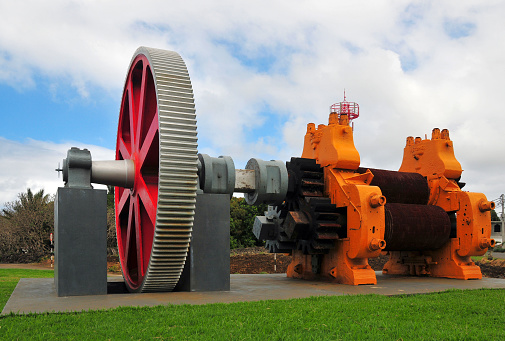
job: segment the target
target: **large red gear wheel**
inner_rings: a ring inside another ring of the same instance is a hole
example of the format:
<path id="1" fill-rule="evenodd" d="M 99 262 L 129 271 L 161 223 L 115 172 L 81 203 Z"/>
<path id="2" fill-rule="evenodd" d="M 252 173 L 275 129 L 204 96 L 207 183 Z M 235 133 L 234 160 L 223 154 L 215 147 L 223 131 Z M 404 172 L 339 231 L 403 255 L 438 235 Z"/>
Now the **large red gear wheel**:
<path id="1" fill-rule="evenodd" d="M 128 159 L 133 160 L 135 168 L 135 180 L 133 188 L 115 187 L 116 227 L 118 248 L 123 275 L 128 289 L 133 292 L 160 291 L 172 291 L 178 281 L 183 269 L 191 237 L 197 189 L 197 142 L 196 119 L 191 82 L 184 62 L 180 56 L 174 52 L 142 47 L 134 53 L 126 79 L 122 99 L 119 119 L 116 152 L 116 160 Z"/>

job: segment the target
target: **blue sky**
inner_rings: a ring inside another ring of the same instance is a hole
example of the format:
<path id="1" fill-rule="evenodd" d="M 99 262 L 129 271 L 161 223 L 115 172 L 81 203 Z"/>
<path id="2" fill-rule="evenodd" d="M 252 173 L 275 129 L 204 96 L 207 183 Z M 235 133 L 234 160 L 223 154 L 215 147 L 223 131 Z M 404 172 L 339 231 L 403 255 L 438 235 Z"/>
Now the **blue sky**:
<path id="1" fill-rule="evenodd" d="M 493 200 L 505 191 L 501 175 L 505 166 L 505 146 L 501 140 L 505 102 L 503 79 L 505 75 L 505 43 L 499 39 L 505 31 L 505 4 L 499 1 L 373 1 L 271 1 L 237 2 L 232 0 L 200 1 L 144 1 L 141 6 L 132 1 L 83 2 L 62 0 L 43 3 L 33 0 L 15 2 L 0 0 L 0 114 L 3 118 L 0 130 L 0 206 L 28 187 L 53 193 L 61 182 L 54 171 L 70 146 L 89 147 L 95 160 L 113 158 L 121 92 L 130 59 L 138 46 L 149 46 L 177 51 L 186 61 L 193 85 L 198 120 L 199 150 L 214 156 L 231 155 L 237 167 L 243 167 L 250 157 L 285 160 L 300 155 L 307 122 L 326 123 L 330 104 L 341 101 L 345 87 L 348 100 L 360 103 L 361 115 L 355 123 L 355 143 L 364 166 L 398 170 L 406 137 L 429 135 L 433 127 L 448 128 L 454 141 L 456 156 L 462 165 L 468 190 L 482 192 Z"/>
<path id="2" fill-rule="evenodd" d="M 22 142 L 27 138 L 46 141 L 60 142 L 71 141 L 86 141 L 87 143 L 100 145 L 111 149 L 115 149 L 115 136 L 117 128 L 117 114 L 119 110 L 118 100 L 109 95 L 103 95 L 98 92 L 91 98 L 84 99 L 66 84 L 60 84 L 61 89 L 55 90 L 45 85 L 44 78 L 37 78 L 35 86 L 29 89 L 18 90 L 6 85 L 0 85 L 0 106 L 3 118 L 2 130 L 2 137 L 15 141 Z"/>

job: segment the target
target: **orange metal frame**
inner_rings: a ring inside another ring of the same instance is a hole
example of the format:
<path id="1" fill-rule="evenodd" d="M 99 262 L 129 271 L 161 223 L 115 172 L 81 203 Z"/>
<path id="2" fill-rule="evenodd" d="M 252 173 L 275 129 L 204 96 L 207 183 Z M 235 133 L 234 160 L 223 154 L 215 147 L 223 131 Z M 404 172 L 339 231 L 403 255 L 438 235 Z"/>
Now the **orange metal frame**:
<path id="1" fill-rule="evenodd" d="M 484 194 L 462 191 L 457 182 L 462 173 L 462 169 L 454 154 L 453 143 L 449 137 L 449 131 L 445 129 L 441 131 L 436 127 L 432 132 L 432 139 L 425 139 L 408 137 L 404 152 L 403 161 L 399 171 L 420 173 L 427 179 L 430 191 L 429 205 L 437 205 L 443 208 L 451 217 L 456 226 L 456 235 L 440 249 L 421 252 L 390 252 L 390 259 L 384 267 L 383 272 L 389 274 L 405 274 L 420 275 L 425 274 L 435 277 L 445 277 L 461 279 L 481 279 L 482 275 L 479 267 L 471 260 L 471 256 L 477 256 L 485 254 L 487 248 L 495 245 L 495 241 L 490 238 L 491 232 L 491 221 L 490 210 L 494 209 L 495 203 L 487 200 Z"/>
<path id="2" fill-rule="evenodd" d="M 288 277 L 311 279 L 321 277 L 337 283 L 356 285 L 377 283 L 375 273 L 368 264 L 368 258 L 378 257 L 386 245 L 384 238 L 385 226 L 384 206 L 387 199 L 383 196 L 379 187 L 369 185 L 374 176 L 369 170 L 362 174 L 356 172 L 360 164 L 360 156 L 354 145 L 353 132 L 346 114 L 332 112 L 327 126 L 322 124 L 317 127 L 312 123 L 308 123 L 302 158 L 313 158 L 324 168 L 325 194 L 338 207 L 345 207 L 347 212 L 347 237 L 336 241 L 336 247 L 322 257 L 319 275 L 312 273 L 312 255 L 304 255 L 299 249 L 292 252 L 292 261 L 287 270 Z M 438 205 L 447 211 L 457 224 L 457 235 L 439 250 L 408 252 L 390 251 L 390 259 L 382 271 L 387 274 L 408 274 L 419 275 L 426 274 L 436 277 L 446 277 L 464 279 L 481 278 L 480 268 L 471 261 L 470 256 L 483 255 L 494 242 L 491 238 L 490 210 L 494 208 L 494 203 L 488 201 L 483 194 L 463 192 L 457 183 L 462 171 L 461 166 L 454 156 L 453 145 L 447 130 L 433 129 L 432 140 L 408 137 L 400 172 L 418 172 L 426 177 L 430 188 L 429 205 Z"/>

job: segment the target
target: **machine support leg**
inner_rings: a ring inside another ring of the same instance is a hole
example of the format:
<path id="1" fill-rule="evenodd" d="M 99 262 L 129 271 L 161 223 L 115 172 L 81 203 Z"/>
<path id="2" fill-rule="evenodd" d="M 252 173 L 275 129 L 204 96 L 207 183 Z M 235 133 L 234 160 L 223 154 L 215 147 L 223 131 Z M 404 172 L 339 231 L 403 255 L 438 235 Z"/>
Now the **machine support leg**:
<path id="1" fill-rule="evenodd" d="M 318 272 L 314 271 L 316 267 L 313 260 L 314 255 L 304 255 L 300 250 L 293 250 L 292 261 L 287 270 L 287 277 L 300 278 L 311 280 L 323 278 L 335 283 L 352 285 L 377 284 L 375 272 L 370 266 L 367 258 L 359 258 L 351 259 L 346 255 L 350 247 L 348 240 L 338 240 L 335 247 L 322 257 L 322 263 L 317 267 Z"/>
<path id="2" fill-rule="evenodd" d="M 457 252 L 459 246 L 457 238 L 451 238 L 444 246 L 437 250 L 425 251 L 390 251 L 390 258 L 383 268 L 383 273 L 391 275 L 428 275 L 432 277 L 439 277 L 452 278 L 464 280 L 473 279 L 482 279 L 481 271 L 479 266 L 475 265 L 470 256 L 460 257 Z"/>
<path id="3" fill-rule="evenodd" d="M 106 198 L 106 190 L 60 187 L 57 192 L 55 203 L 55 286 L 58 296 L 101 295 L 107 294 L 107 256 L 106 243 L 107 239 Z"/>
<path id="4" fill-rule="evenodd" d="M 197 198 L 192 238 L 190 246 L 182 275 L 175 289 L 177 291 L 230 291 L 230 198 L 229 194 L 197 194 Z"/>

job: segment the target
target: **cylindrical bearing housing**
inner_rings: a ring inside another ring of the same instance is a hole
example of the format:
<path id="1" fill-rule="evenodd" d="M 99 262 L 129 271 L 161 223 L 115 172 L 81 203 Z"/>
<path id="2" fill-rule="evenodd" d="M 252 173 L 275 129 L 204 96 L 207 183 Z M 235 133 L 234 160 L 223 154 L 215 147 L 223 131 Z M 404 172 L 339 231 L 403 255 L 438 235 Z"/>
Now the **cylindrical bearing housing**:
<path id="1" fill-rule="evenodd" d="M 255 191 L 244 195 L 246 202 L 250 205 L 268 204 L 273 205 L 278 205 L 282 203 L 286 196 L 288 188 L 288 173 L 284 162 L 276 160 L 269 161 L 265 161 L 255 158 L 251 158 L 246 165 L 246 169 L 255 171 Z"/>
<path id="2" fill-rule="evenodd" d="M 205 193 L 228 194 L 233 195 L 235 184 L 235 167 L 232 158 L 228 156 L 221 156 L 218 158 L 211 157 L 206 154 L 198 154 L 200 164 L 199 171 L 200 187 Z"/>

